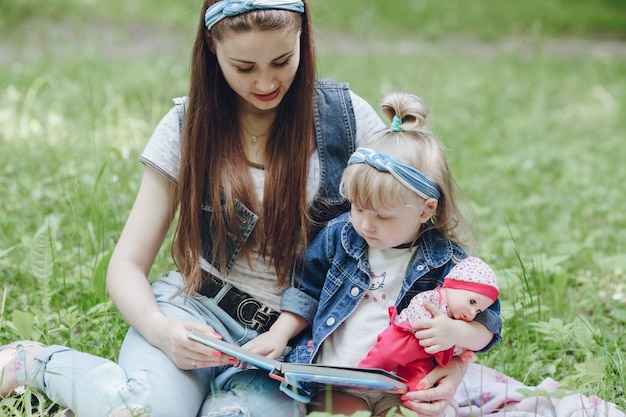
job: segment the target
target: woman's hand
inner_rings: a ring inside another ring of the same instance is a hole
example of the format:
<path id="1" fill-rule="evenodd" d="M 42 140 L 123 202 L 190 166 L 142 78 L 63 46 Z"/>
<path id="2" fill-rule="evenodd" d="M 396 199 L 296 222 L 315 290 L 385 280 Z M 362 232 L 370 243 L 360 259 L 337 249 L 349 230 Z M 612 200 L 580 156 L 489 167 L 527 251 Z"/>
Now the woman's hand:
<path id="1" fill-rule="evenodd" d="M 404 406 L 417 412 L 420 416 L 431 417 L 438 417 L 443 415 L 445 409 L 451 402 L 459 385 L 461 384 L 463 377 L 467 369 L 467 364 L 455 356 L 446 367 L 437 366 L 419 383 L 416 391 L 409 392 L 401 396 Z"/>
<path id="2" fill-rule="evenodd" d="M 216 338 L 221 339 L 221 335 L 217 333 L 209 326 L 195 322 L 176 320 L 165 318 L 166 321 L 162 324 L 163 331 L 159 340 L 159 347 L 170 359 L 177 367 L 183 370 L 188 370 L 199 368 L 220 366 L 234 363 L 234 358 L 201 343 L 188 338 L 187 334 L 194 330 Z"/>
<path id="3" fill-rule="evenodd" d="M 444 312 L 435 305 L 426 301 L 423 306 L 433 315 L 433 319 L 417 319 L 410 324 L 415 331 L 415 335 L 421 345 L 427 353 L 432 354 L 449 349 L 458 343 L 457 338 L 457 327 L 458 321 L 451 318 Z"/>

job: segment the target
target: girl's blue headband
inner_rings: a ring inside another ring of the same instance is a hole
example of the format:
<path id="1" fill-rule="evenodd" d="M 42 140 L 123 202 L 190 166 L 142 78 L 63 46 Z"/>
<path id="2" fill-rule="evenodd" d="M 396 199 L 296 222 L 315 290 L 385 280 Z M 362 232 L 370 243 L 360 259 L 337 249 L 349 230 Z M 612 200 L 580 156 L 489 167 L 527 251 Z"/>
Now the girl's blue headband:
<path id="1" fill-rule="evenodd" d="M 304 13 L 304 5 L 303 1 L 282 0 L 222 0 L 214 4 L 207 9 L 205 15 L 205 27 L 209 30 L 218 22 L 226 17 L 230 17 L 254 10 L 273 9 L 286 10 L 300 13 Z"/>
<path id="2" fill-rule="evenodd" d="M 388 172 L 395 178 L 408 188 L 424 198 L 434 198 L 439 200 L 440 196 L 440 191 L 435 183 L 418 170 L 409 165 L 400 162 L 392 156 L 386 153 L 367 148 L 359 148 L 349 157 L 348 165 L 357 164 L 366 164 L 371 166 L 382 172 Z"/>

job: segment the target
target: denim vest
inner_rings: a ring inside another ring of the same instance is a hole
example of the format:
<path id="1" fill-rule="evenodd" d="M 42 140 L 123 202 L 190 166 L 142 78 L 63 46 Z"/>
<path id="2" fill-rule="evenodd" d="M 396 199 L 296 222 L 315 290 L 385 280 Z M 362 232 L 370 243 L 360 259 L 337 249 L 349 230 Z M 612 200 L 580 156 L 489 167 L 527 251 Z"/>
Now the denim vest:
<path id="1" fill-rule="evenodd" d="M 315 85 L 314 110 L 314 121 L 316 140 L 320 166 L 320 185 L 309 210 L 314 223 L 311 239 L 323 226 L 329 220 L 349 210 L 349 202 L 339 194 L 339 185 L 342 173 L 347 164 L 348 157 L 355 151 L 356 122 L 348 84 L 328 79 L 317 79 Z M 244 242 L 250 236 L 258 220 L 258 216 L 238 201 L 235 201 L 235 208 L 238 215 L 240 232 Z M 226 270 L 230 271 L 242 249 L 234 239 L 226 238 Z M 205 226 L 201 234 L 203 258 L 208 260 L 212 258 L 213 243 Z M 178 109 L 181 131 L 187 101 L 184 97 L 173 100 Z M 211 206 L 203 203 L 201 221 L 202 226 L 210 224 L 211 216 Z M 219 270 L 219 265 L 212 265 Z"/>
<path id="2" fill-rule="evenodd" d="M 295 346 L 286 359 L 290 362 L 311 363 L 314 359 L 322 344 L 354 311 L 365 295 L 370 285 L 371 268 L 369 263 L 367 245 L 364 239 L 357 234 L 349 220 L 349 212 L 328 223 L 309 246 L 306 256 L 302 258 L 303 266 L 295 269 L 294 285 L 284 292 L 281 301 L 281 311 L 289 311 L 302 317 L 312 324 L 296 340 Z M 443 279 L 457 262 L 467 256 L 461 247 L 442 236 L 438 230 L 430 230 L 421 236 L 416 249 L 408 265 L 399 295 L 395 303 L 398 311 L 403 310 L 415 295 L 442 285 Z M 499 315 L 500 306 L 498 300 L 490 308 L 476 316 L 475 320 L 481 323 L 494 334 L 492 341 L 479 352 L 488 351 L 501 340 L 501 319 Z"/>

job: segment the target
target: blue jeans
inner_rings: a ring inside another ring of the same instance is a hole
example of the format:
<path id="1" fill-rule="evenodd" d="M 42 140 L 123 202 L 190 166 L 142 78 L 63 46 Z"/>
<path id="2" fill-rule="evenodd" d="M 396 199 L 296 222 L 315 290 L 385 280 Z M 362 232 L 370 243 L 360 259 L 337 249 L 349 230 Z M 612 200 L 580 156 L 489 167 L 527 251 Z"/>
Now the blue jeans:
<path id="1" fill-rule="evenodd" d="M 242 370 L 228 366 L 184 371 L 176 367 L 164 353 L 147 342 L 141 335 L 131 328 L 127 334 L 122 346 L 118 363 L 62 346 L 50 346 L 37 355 L 29 371 L 29 382 L 31 386 L 43 392 L 53 401 L 72 410 L 79 417 L 103 417 L 112 412 L 125 409 L 142 410 L 152 417 L 218 417 L 293 417 L 305 415 L 304 407 L 281 392 L 277 382 L 269 378 L 267 372 L 254 369 Z M 242 326 L 229 316 L 210 299 L 196 294 L 192 296 L 176 295 L 182 284 L 183 280 L 179 273 L 171 273 L 153 282 L 152 287 L 160 307 L 169 318 L 202 322 L 212 326 L 226 340 L 236 343 L 244 343 L 258 334 Z"/>

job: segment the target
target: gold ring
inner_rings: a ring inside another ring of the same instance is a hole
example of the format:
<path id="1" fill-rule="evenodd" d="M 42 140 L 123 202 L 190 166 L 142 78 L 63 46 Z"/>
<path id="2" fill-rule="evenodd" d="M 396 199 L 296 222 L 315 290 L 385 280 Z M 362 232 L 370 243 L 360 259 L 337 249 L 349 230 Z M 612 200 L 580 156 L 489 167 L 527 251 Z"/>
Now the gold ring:
<path id="1" fill-rule="evenodd" d="M 199 367 L 197 365 L 197 360 L 195 359 L 193 359 L 192 362 L 193 367 L 195 368 Z"/>

